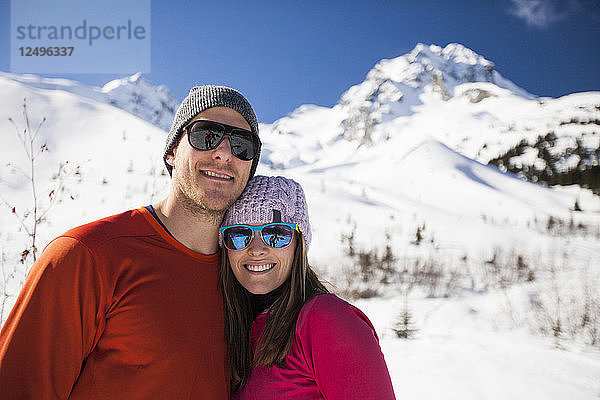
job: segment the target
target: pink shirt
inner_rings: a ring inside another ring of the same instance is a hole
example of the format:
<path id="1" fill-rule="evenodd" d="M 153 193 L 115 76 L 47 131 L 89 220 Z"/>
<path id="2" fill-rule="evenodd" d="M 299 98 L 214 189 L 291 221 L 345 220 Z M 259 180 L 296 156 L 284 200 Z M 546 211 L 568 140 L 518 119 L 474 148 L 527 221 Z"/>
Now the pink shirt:
<path id="1" fill-rule="evenodd" d="M 245 387 L 233 396 L 234 400 L 302 399 L 351 400 L 382 400 L 395 399 L 389 373 L 374 329 L 369 320 L 360 310 L 332 294 L 316 296 L 305 304 L 299 315 L 296 327 L 295 338 L 283 368 L 276 366 L 269 368 L 260 365 L 253 370 Z M 252 341 L 254 346 L 265 325 L 267 313 L 263 313 L 255 319 L 252 329 Z"/>

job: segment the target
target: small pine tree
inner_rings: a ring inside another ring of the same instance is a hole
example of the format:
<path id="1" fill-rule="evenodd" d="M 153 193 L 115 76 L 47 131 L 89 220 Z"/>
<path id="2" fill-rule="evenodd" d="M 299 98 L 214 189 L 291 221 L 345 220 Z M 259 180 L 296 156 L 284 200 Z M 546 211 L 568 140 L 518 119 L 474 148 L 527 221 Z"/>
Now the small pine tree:
<path id="1" fill-rule="evenodd" d="M 421 225 L 419 225 L 415 234 L 415 239 L 413 243 L 418 246 L 420 245 L 424 238 L 423 232 L 425 229 L 425 224 Z"/>
<path id="2" fill-rule="evenodd" d="M 557 223 L 557 222 L 552 215 L 548 219 L 546 228 L 548 232 L 552 232 Z"/>
<path id="3" fill-rule="evenodd" d="M 355 250 L 354 240 L 356 229 L 356 224 L 354 224 L 352 230 L 349 234 L 343 234 L 342 232 L 341 238 L 341 242 L 346 245 L 345 250 L 346 254 L 350 257 L 354 257 L 356 253 Z"/>
<path id="4" fill-rule="evenodd" d="M 406 299 L 404 309 L 400 313 L 394 326 L 393 329 L 399 339 L 409 339 L 414 337 L 418 329 L 414 328 L 414 319 L 412 314 L 408 307 Z"/>
<path id="5" fill-rule="evenodd" d="M 386 245 L 382 256 L 380 261 L 381 265 L 380 267 L 382 271 L 383 275 L 380 283 L 388 284 L 392 281 L 394 274 L 395 270 L 396 256 L 394 255 L 391 240 L 391 234 L 388 232 L 386 232 Z"/>

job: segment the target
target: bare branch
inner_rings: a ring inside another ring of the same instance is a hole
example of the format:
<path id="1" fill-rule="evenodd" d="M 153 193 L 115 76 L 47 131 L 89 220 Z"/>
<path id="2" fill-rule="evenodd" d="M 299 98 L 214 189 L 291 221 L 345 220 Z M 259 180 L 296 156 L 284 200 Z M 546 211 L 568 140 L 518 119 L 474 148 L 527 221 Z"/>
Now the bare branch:
<path id="1" fill-rule="evenodd" d="M 39 133 L 40 129 L 42 126 L 46 121 L 46 117 L 43 117 L 40 123 L 36 129 L 36 130 L 32 137 L 32 142 L 35 141 Z M 45 144 L 44 145 L 45 147 Z"/>
<path id="2" fill-rule="evenodd" d="M 38 195 L 36 176 L 37 169 L 36 162 L 37 157 L 42 153 L 48 150 L 46 142 L 37 148 L 37 141 L 42 127 L 46 121 L 46 117 L 43 117 L 33 133 L 31 127 L 26 100 L 24 97 L 23 102 L 23 116 L 25 127 L 22 133 L 15 121 L 11 118 L 8 119 L 13 125 L 27 157 L 29 173 L 27 173 L 18 166 L 13 166 L 13 168 L 27 178 L 31 185 L 32 205 L 32 209 L 21 215 L 18 214 L 16 208 L 12 206 L 12 212 L 19 222 L 23 230 L 28 234 L 31 239 L 31 243 L 27 249 L 22 253 L 21 262 L 25 263 L 26 259 L 32 254 L 34 262 L 37 256 L 37 250 L 36 241 L 38 236 L 37 232 L 39 225 L 45 218 L 47 210 L 43 213 L 40 213 L 40 199 Z M 56 199 L 53 190 L 49 196 L 50 205 L 52 205 Z M 10 206 L 4 198 L 3 203 Z"/>
<path id="3" fill-rule="evenodd" d="M 24 150 L 26 154 L 27 158 L 30 158 L 30 155 L 28 151 L 28 147 L 26 141 L 27 130 L 25 130 L 22 134 L 19 128 L 15 122 L 12 118 L 9 118 L 9 121 L 12 123 L 15 128 L 17 137 L 21 143 L 22 147 Z"/>
<path id="4" fill-rule="evenodd" d="M 11 214 L 13 214 L 25 232 L 29 235 L 31 235 L 31 232 L 29 228 L 25 223 L 26 217 L 22 215 L 20 215 L 14 206 L 10 205 L 6 199 L 1 195 L 0 196 L 0 203 L 6 206 L 10 209 L 11 209 Z"/>

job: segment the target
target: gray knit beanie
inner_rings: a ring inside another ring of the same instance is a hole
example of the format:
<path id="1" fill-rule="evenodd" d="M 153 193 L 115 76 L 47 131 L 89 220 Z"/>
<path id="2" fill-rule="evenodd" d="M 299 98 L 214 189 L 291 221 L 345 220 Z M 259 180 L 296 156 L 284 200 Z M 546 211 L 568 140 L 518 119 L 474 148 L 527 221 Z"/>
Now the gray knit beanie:
<path id="1" fill-rule="evenodd" d="M 274 222 L 297 223 L 303 235 L 308 248 L 312 238 L 306 200 L 302 187 L 293 180 L 279 176 L 275 177 L 258 175 L 252 178 L 241 195 L 228 210 L 223 220 L 222 226 L 241 224 L 265 224 Z M 222 243 L 222 237 L 219 242 Z"/>
<path id="2" fill-rule="evenodd" d="M 210 108 L 217 107 L 225 107 L 233 109 L 242 115 L 251 127 L 252 132 L 258 136 L 258 124 L 256 116 L 248 100 L 240 93 L 234 89 L 223 86 L 206 85 L 193 87 L 186 98 L 182 102 L 177 111 L 166 142 L 163 158 L 166 167 L 170 175 L 172 175 L 172 166 L 167 163 L 166 159 L 167 155 L 172 154 L 172 150 L 179 142 L 183 132 L 183 128 L 199 113 Z M 253 159 L 250 173 L 250 177 L 253 176 L 257 167 L 260 155 L 260 145 L 257 156 Z"/>

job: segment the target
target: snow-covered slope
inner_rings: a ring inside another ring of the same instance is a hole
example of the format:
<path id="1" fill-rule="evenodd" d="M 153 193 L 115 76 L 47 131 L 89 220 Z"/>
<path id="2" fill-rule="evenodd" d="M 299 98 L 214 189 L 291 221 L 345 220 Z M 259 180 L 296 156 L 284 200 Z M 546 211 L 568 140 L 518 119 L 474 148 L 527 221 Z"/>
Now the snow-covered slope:
<path id="1" fill-rule="evenodd" d="M 117 79 L 107 83 L 102 88 L 86 86 L 72 80 L 53 78 L 44 78 L 33 75 L 22 75 L 0 72 L 0 78 L 25 84 L 29 87 L 44 89 L 65 91 L 93 100 L 110 104 L 139 117 L 152 124 L 157 126 L 166 131 L 170 129 L 178 104 L 167 87 L 163 85 L 155 86 L 143 79 L 140 72 L 127 78 Z"/>
<path id="2" fill-rule="evenodd" d="M 600 198 L 579 187 L 547 188 L 524 180 L 486 164 L 524 140 L 553 129 L 556 149 L 570 138 L 598 147 L 595 122 L 600 93 L 581 93 L 557 99 L 535 98 L 501 76 L 490 61 L 459 45 L 440 47 L 419 45 L 408 55 L 378 63 L 363 83 L 350 88 L 333 108 L 304 105 L 273 124 L 260 126 L 264 146 L 258 173 L 286 175 L 298 180 L 306 190 L 313 230 L 309 261 L 343 294 L 380 295 L 373 299 L 354 300 L 372 318 L 389 365 L 398 398 L 446 398 L 450 399 L 535 398 L 594 398 L 600 390 L 600 355 L 583 330 L 567 333 L 566 328 L 582 321 L 586 299 L 600 299 Z M 20 173 L 28 168 L 17 134 L 24 126 L 22 102 L 26 97 L 29 119 L 34 130 L 44 116 L 46 120 L 39 132 L 39 145 L 46 144 L 49 151 L 39 154 L 36 184 L 40 208 L 49 212 L 39 227 L 37 247 L 41 248 L 54 236 L 71 227 L 113 213 L 151 203 L 165 195 L 170 181 L 160 160 L 170 116 L 177 106 L 165 88 L 153 88 L 138 76 L 109 83 L 102 88 L 90 88 L 76 82 L 0 73 L 0 157 L 11 165 L 0 172 L 0 245 L 2 272 L 0 287 L 5 318 L 22 283 L 27 269 L 19 260 L 30 239 L 25 230 L 31 222 L 32 200 L 30 181 Z M 409 301 L 418 333 L 412 341 L 401 341 L 394 334 L 395 319 Z M 530 334 L 531 330 L 552 335 L 550 323 L 561 317 L 565 332 L 555 340 Z M 530 152 L 509 162 L 538 163 Z M 372 265 L 388 262 L 392 269 L 364 267 L 369 259 Z M 440 382 L 440 387 L 431 386 L 425 376 Z M 387 246 L 393 256 L 383 261 Z M 68 160 L 61 176 L 56 170 Z"/>
<path id="3" fill-rule="evenodd" d="M 419 226 L 426 225 L 431 240 L 457 259 L 469 254 L 480 260 L 498 248 L 510 249 L 531 255 L 556 246 L 552 232 L 546 232 L 547 222 L 550 218 L 573 224 L 591 224 L 589 229 L 597 234 L 600 217 L 600 200 L 588 191 L 576 189 L 570 191 L 551 189 L 536 185 L 471 159 L 456 151 L 426 132 L 397 129 L 398 121 L 388 121 L 385 129 L 392 132 L 386 140 L 369 146 L 358 146 L 344 138 L 339 123 L 344 117 L 338 108 L 304 107 L 271 126 L 263 126 L 264 152 L 259 172 L 293 176 L 309 188 L 309 203 L 317 221 L 329 221 L 314 224 L 314 229 L 327 236 L 327 240 L 316 240 L 312 251 L 327 265 L 334 265 L 341 252 L 340 236 L 357 224 L 356 241 L 366 247 L 377 245 L 382 248 L 386 232 L 392 232 L 394 246 L 404 253 L 420 250 L 407 245 L 414 237 Z M 573 212 L 575 201 L 589 213 Z M 600 251 L 600 246 L 593 246 L 593 252 Z M 530 241 L 532 236 L 539 236 L 540 240 Z M 588 239 L 593 242 L 597 238 L 593 236 Z M 339 249 L 332 253 L 332 247 Z"/>
<path id="4" fill-rule="evenodd" d="M 0 129 L 2 140 L 0 156 L 8 166 L 0 174 L 2 200 L 15 207 L 18 215 L 33 211 L 29 164 L 18 135 L 26 127 L 23 112 L 23 99 L 25 99 L 32 133 L 45 117 L 46 121 L 40 128 L 34 149 L 34 153 L 44 145 L 47 150 L 37 156 L 35 178 L 39 203 L 43 210 L 48 203 L 52 189 L 61 189 L 52 195 L 57 198 L 48 214 L 48 220 L 39 227 L 40 243 L 46 243 L 53 236 L 75 225 L 130 207 L 135 207 L 148 202 L 160 192 L 164 194 L 168 185 L 168 175 L 163 172 L 162 155 L 166 132 L 151 124 L 118 108 L 69 91 L 43 88 L 32 86 L 0 76 Z M 1 205 L 0 212 L 0 245 L 7 256 L 17 254 L 28 236 L 19 227 L 18 219 L 10 213 L 11 209 Z M 67 163 L 63 171 L 60 175 L 59 168 Z"/>

